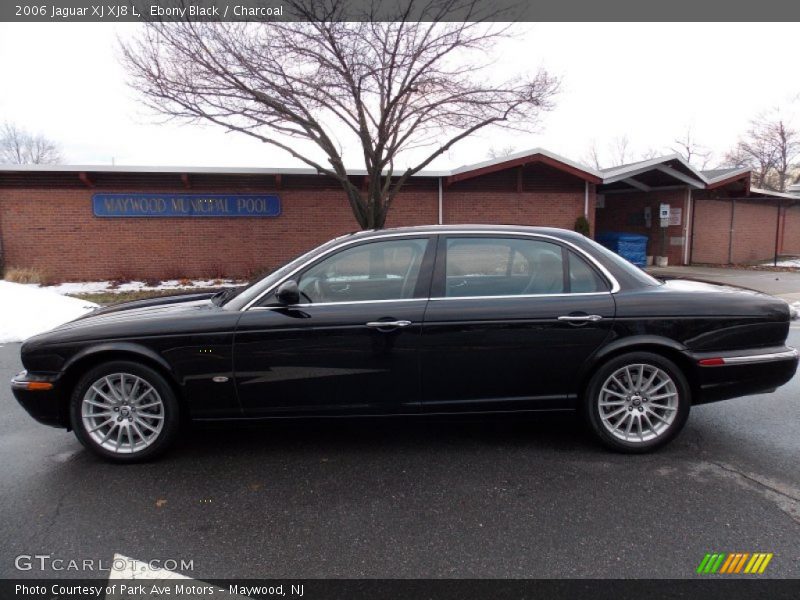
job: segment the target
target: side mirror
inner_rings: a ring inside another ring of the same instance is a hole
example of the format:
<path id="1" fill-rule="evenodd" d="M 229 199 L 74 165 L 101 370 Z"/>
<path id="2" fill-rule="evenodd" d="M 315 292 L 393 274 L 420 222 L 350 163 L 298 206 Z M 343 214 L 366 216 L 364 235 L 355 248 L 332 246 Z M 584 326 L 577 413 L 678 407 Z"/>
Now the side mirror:
<path id="1" fill-rule="evenodd" d="M 300 291 L 297 282 L 293 280 L 287 280 L 278 287 L 275 296 L 278 302 L 284 305 L 291 305 L 298 304 L 300 300 Z"/>

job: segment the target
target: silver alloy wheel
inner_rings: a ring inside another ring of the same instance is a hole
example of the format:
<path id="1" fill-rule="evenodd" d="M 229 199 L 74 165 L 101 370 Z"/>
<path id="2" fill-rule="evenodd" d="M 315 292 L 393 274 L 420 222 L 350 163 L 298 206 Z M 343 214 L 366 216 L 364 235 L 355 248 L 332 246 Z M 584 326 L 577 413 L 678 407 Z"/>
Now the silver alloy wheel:
<path id="1" fill-rule="evenodd" d="M 165 411 L 163 401 L 154 387 L 143 378 L 129 373 L 114 373 L 102 377 L 90 385 L 83 398 L 81 406 L 81 416 L 86 433 L 99 446 L 114 453 L 131 454 L 145 449 L 158 439 L 164 425 Z"/>
<path id="2" fill-rule="evenodd" d="M 640 443 L 649 441 L 659 437 L 669 429 L 677 416 L 679 396 L 677 386 L 671 377 L 663 370 L 651 364 L 636 363 L 624 366 L 610 375 L 603 384 L 597 401 L 601 420 L 607 431 L 616 438 L 627 442 Z"/>

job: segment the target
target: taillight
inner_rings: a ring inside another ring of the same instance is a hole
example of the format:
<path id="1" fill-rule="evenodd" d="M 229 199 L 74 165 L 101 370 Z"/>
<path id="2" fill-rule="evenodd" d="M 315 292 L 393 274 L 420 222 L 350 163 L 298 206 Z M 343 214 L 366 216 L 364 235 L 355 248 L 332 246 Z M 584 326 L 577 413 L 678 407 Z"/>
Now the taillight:
<path id="1" fill-rule="evenodd" d="M 712 358 L 702 359 L 697 362 L 701 366 L 720 366 L 725 365 L 725 359 L 718 357 L 716 358 Z"/>

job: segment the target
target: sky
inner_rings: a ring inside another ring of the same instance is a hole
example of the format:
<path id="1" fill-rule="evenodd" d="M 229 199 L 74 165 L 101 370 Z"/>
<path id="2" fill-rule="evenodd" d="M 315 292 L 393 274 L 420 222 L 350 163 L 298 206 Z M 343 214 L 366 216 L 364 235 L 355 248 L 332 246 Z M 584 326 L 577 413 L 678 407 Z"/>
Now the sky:
<path id="1" fill-rule="evenodd" d="M 778 107 L 792 120 L 800 110 L 800 79 L 795 71 L 800 27 L 796 24 L 659 24 L 542 23 L 519 25 L 517 37 L 498 46 L 495 58 L 499 77 L 533 71 L 543 67 L 562 80 L 555 110 L 547 114 L 534 134 L 491 130 L 463 142 L 430 166 L 445 169 L 488 159 L 488 149 L 512 147 L 517 151 L 540 146 L 580 162 L 586 158 L 593 142 L 602 152 L 620 136 L 630 139 L 632 158 L 651 149 L 668 150 L 690 128 L 694 137 L 721 157 L 745 130 L 751 117 Z M 117 39 L 135 35 L 140 24 L 74 23 L 0 24 L 0 122 L 9 121 L 60 143 L 67 164 L 264 167 L 304 166 L 281 151 L 235 133 L 227 133 L 215 126 L 168 122 L 142 105 L 135 92 L 127 86 L 125 73 L 118 60 Z M 345 154 L 348 166 L 360 168 L 357 151 Z"/>

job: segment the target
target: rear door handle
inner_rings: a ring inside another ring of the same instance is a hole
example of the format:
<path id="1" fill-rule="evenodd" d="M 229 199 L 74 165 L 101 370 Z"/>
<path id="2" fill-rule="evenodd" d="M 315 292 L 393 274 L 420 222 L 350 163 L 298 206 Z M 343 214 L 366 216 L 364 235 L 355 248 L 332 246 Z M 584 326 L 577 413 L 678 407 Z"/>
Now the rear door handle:
<path id="1" fill-rule="evenodd" d="M 379 321 L 367 322 L 366 325 L 368 327 L 378 329 L 391 329 L 407 327 L 413 323 L 407 320 L 399 320 L 397 321 Z"/>
<path id="2" fill-rule="evenodd" d="M 595 322 L 599 321 L 603 319 L 603 317 L 599 315 L 566 315 L 557 317 L 559 321 L 576 322 Z"/>

